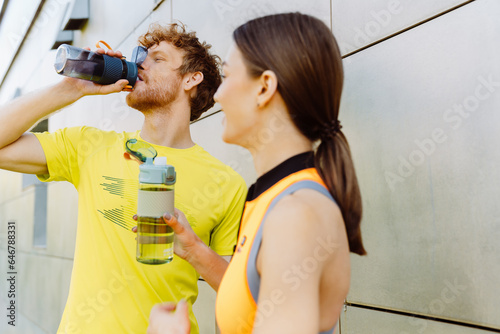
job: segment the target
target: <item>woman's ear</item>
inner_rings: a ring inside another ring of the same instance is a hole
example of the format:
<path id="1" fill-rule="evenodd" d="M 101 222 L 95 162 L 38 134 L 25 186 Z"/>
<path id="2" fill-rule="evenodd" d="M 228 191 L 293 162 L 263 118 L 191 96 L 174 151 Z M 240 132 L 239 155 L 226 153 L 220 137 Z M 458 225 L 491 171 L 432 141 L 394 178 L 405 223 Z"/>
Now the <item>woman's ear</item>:
<path id="1" fill-rule="evenodd" d="M 269 103 L 276 92 L 277 92 L 278 82 L 276 74 L 273 71 L 267 70 L 261 74 L 259 81 L 261 86 L 261 90 L 257 97 L 257 106 L 262 107 Z"/>
<path id="2" fill-rule="evenodd" d="M 187 92 L 188 91 L 200 84 L 203 80 L 204 78 L 203 73 L 198 71 L 199 72 L 190 73 L 185 76 L 184 84 L 184 88 Z"/>

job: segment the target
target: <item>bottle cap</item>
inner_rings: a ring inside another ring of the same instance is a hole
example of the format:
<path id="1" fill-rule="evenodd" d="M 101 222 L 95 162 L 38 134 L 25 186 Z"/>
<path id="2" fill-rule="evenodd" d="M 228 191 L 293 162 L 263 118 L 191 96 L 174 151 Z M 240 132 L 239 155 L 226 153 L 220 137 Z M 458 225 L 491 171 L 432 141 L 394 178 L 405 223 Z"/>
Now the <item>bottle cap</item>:
<path id="1" fill-rule="evenodd" d="M 171 165 L 166 165 L 166 157 L 159 157 L 158 164 L 156 161 L 158 158 L 155 159 L 153 164 L 153 158 L 147 157 L 145 163 L 140 166 L 139 183 L 158 184 L 162 184 L 171 185 L 175 184 L 176 180 L 176 175 L 175 168 Z"/>
<path id="2" fill-rule="evenodd" d="M 158 156 L 160 157 L 156 157 L 153 162 L 155 164 L 153 165 L 159 166 L 163 166 L 167 165 L 167 159 L 166 157 Z"/>

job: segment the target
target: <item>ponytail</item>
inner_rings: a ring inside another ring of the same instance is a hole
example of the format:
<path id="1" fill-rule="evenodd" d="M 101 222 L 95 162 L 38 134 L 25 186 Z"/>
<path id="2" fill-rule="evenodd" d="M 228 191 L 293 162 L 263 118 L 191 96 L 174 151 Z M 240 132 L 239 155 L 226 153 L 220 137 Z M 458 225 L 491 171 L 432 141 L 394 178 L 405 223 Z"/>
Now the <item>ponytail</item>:
<path id="1" fill-rule="evenodd" d="M 350 251 L 360 255 L 366 254 L 363 244 L 361 234 L 360 225 L 362 214 L 362 205 L 361 196 L 348 143 L 343 133 L 339 131 L 332 136 L 323 139 L 315 152 L 315 165 L 321 177 L 340 208 L 344 221 L 347 233 Z"/>

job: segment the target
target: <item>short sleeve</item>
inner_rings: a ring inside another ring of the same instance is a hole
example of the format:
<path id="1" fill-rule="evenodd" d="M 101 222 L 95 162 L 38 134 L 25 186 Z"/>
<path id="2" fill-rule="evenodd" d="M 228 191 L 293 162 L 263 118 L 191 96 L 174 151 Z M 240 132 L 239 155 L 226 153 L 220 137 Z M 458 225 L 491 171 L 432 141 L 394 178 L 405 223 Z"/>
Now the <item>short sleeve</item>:
<path id="1" fill-rule="evenodd" d="M 41 175 L 37 175 L 38 179 L 43 182 L 54 181 L 67 181 L 73 183 L 77 188 L 79 180 L 79 168 L 81 160 L 86 151 L 86 146 L 90 147 L 92 142 L 93 132 L 100 130 L 87 127 L 72 127 L 58 130 L 52 133 L 47 132 L 41 133 L 34 133 L 42 147 L 46 158 L 48 170 L 48 174 Z"/>
<path id="2" fill-rule="evenodd" d="M 233 171 L 234 174 L 231 178 L 230 184 L 225 192 L 223 196 L 223 212 L 221 222 L 213 229 L 210 240 L 210 248 L 220 255 L 223 256 L 232 255 L 237 241 L 237 236 L 239 229 L 242 213 L 244 207 L 247 191 L 246 183 L 240 175 Z"/>

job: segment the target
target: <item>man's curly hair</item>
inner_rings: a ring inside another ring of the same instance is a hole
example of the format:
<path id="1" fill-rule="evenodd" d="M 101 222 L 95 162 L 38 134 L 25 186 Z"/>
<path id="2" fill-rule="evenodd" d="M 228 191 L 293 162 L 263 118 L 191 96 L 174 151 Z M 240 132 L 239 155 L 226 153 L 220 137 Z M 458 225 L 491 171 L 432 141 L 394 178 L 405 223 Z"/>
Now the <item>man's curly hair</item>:
<path id="1" fill-rule="evenodd" d="M 187 32 L 184 24 L 179 24 L 175 23 L 165 26 L 158 23 L 154 23 L 150 25 L 148 32 L 138 38 L 139 43 L 148 49 L 153 46 L 165 41 L 184 51 L 183 63 L 178 70 L 181 75 L 198 71 L 203 73 L 204 79 L 197 87 L 197 91 L 196 96 L 192 97 L 190 102 L 191 110 L 190 120 L 193 121 L 198 119 L 203 113 L 211 108 L 215 103 L 213 96 L 221 83 L 220 66 L 220 58 L 216 55 L 214 55 L 209 52 L 211 45 L 204 42 L 200 42 L 196 36 L 195 32 Z"/>

